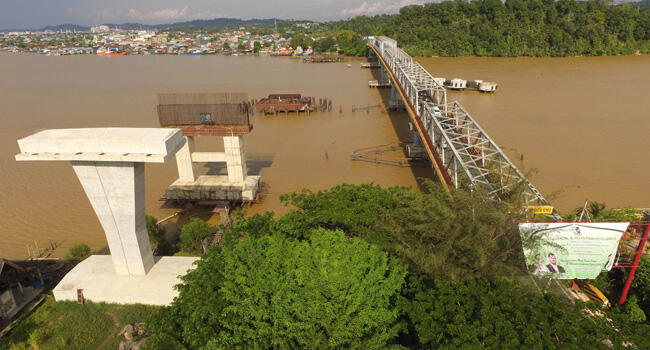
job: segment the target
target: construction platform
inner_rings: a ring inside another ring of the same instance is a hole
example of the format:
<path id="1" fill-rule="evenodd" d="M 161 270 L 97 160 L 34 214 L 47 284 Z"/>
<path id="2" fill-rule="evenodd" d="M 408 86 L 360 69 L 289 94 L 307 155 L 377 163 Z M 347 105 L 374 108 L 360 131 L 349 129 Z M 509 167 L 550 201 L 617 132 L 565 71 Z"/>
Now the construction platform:
<path id="1" fill-rule="evenodd" d="M 368 86 L 370 87 L 381 88 L 389 88 L 392 86 L 390 82 L 391 81 L 384 81 L 372 80 L 368 82 Z"/>
<path id="2" fill-rule="evenodd" d="M 182 282 L 178 277 L 184 275 L 190 270 L 194 268 L 194 263 L 199 257 L 174 257 L 168 256 L 155 258 L 156 262 L 146 275 L 141 276 L 116 274 L 112 257 L 108 255 L 93 255 L 77 264 L 57 285 L 53 291 L 54 296 L 57 301 L 67 300 L 72 301 L 78 301 L 80 295 L 85 299 L 95 302 L 102 302 L 124 304 L 169 305 L 179 293 L 172 287 Z"/>
<path id="3" fill-rule="evenodd" d="M 377 62 L 369 62 L 367 63 L 361 63 L 360 66 L 362 68 L 381 68 L 381 64 Z"/>
<path id="4" fill-rule="evenodd" d="M 173 128 L 180 129 L 184 136 L 241 136 L 250 133 L 253 129 L 253 124 L 246 124 L 244 125 L 185 125 L 165 126 L 161 126 L 164 128 Z"/>
<path id="5" fill-rule="evenodd" d="M 255 111 L 267 114 L 276 114 L 279 112 L 283 112 L 288 115 L 289 112 L 306 112 L 307 114 L 311 112 L 331 110 L 332 106 L 332 101 L 327 99 L 318 99 L 318 103 L 315 97 L 302 96 L 301 94 L 270 94 L 268 97 L 260 99 L 255 105 Z"/>
<path id="6" fill-rule="evenodd" d="M 238 184 L 230 182 L 227 175 L 203 175 L 198 177 L 196 181 L 183 181 L 178 179 L 167 188 L 165 194 L 165 199 L 170 200 L 225 200 L 238 202 L 239 201 L 254 201 L 261 182 L 261 176 L 247 176 L 243 183 Z"/>

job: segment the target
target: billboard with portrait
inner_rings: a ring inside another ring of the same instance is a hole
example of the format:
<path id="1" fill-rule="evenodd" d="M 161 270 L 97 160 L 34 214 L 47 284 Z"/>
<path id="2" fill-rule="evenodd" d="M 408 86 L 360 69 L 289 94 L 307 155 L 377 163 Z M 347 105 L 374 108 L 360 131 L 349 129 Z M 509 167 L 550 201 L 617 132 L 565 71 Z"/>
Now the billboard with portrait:
<path id="1" fill-rule="evenodd" d="M 582 222 L 578 223 L 562 222 L 560 223 L 520 223 L 519 228 L 527 267 L 530 273 L 536 275 L 542 275 L 562 279 L 595 279 L 602 270 L 610 270 L 614 262 L 619 241 L 622 235 L 627 228 L 630 222 L 587 223 Z"/>

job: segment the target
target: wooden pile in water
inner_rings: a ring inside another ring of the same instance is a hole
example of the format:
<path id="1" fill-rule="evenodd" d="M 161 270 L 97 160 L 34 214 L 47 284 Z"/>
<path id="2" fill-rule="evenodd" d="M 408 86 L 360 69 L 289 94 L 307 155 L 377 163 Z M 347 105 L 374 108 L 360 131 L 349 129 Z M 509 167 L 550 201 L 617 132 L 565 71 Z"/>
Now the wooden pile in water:
<path id="1" fill-rule="evenodd" d="M 342 62 L 343 58 L 335 56 L 331 57 L 327 56 L 308 56 L 303 58 L 302 62 L 305 63 L 329 63 Z"/>

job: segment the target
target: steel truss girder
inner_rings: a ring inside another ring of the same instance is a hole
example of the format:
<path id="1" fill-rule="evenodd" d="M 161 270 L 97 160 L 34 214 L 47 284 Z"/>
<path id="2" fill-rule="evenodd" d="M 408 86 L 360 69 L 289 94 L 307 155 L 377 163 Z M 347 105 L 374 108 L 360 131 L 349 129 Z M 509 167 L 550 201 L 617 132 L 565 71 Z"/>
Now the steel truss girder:
<path id="1" fill-rule="evenodd" d="M 446 89 L 433 78 L 429 72 L 402 50 L 398 48 L 395 40 L 379 36 L 366 39 L 381 55 L 405 93 L 407 99 L 417 112 L 417 116 L 425 127 L 427 135 L 439 154 L 446 169 L 456 188 L 466 185 L 471 191 L 477 186 L 487 189 L 488 193 L 496 197 L 501 197 L 517 186 L 524 185 L 524 203 L 529 204 L 548 204 L 546 200 L 508 158 L 498 146 L 457 101 L 447 103 Z M 420 92 L 426 92 L 428 96 L 422 96 Z"/>

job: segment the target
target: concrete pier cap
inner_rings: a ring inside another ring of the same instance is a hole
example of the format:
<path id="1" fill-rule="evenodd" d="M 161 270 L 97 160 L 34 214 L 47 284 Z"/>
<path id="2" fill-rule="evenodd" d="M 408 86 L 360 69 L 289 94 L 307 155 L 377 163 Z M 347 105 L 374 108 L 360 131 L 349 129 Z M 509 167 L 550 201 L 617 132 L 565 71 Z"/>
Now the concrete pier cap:
<path id="1" fill-rule="evenodd" d="M 54 293 L 56 300 L 76 300 L 78 291 L 82 290 L 83 295 L 94 301 L 155 304 L 163 305 L 170 303 L 175 295 L 173 285 L 180 283 L 175 274 L 189 270 L 196 258 L 184 258 L 164 257 L 162 265 L 154 269 L 155 260 L 152 254 L 145 221 L 144 162 L 164 163 L 185 145 L 186 141 L 179 129 L 139 128 L 86 128 L 82 129 L 54 129 L 41 131 L 17 141 L 22 153 L 15 156 L 17 161 L 70 161 L 105 232 L 111 254 L 110 259 L 92 257 L 81 262 L 55 287 Z M 99 270 L 103 284 L 96 283 Z M 112 269 L 105 265 L 112 260 Z"/>
<path id="2" fill-rule="evenodd" d="M 179 129 L 141 128 L 80 128 L 78 129 L 51 129 L 38 132 L 17 141 L 21 151 L 16 157 L 18 161 L 41 160 L 71 160 L 104 162 L 106 161 L 129 162 L 151 162 L 162 163 L 172 158 L 177 151 L 186 143 Z"/>

